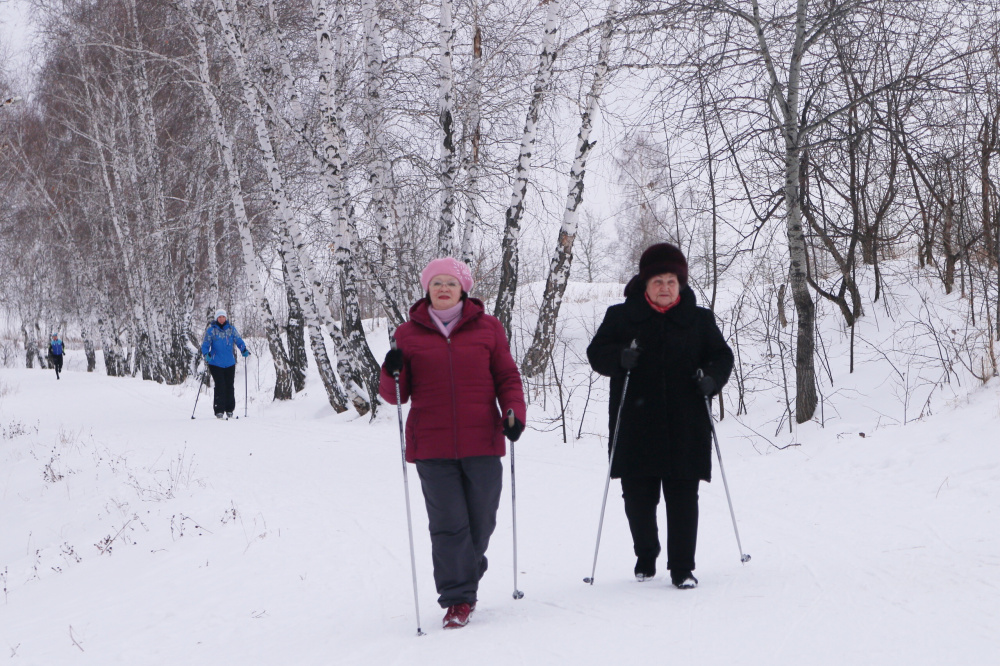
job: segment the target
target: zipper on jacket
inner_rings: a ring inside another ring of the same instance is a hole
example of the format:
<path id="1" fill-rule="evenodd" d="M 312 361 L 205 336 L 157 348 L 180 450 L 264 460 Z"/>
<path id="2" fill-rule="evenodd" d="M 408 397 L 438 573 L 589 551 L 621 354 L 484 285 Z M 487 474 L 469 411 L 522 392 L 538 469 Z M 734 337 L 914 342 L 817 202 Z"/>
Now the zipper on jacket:
<path id="1" fill-rule="evenodd" d="M 459 459 L 458 427 L 457 429 L 457 409 L 456 388 L 453 363 L 453 358 L 451 341 L 451 337 L 446 337 L 447 346 L 449 358 L 449 368 L 451 379 L 451 394 L 453 406 L 453 436 L 455 455 L 455 459 Z"/>

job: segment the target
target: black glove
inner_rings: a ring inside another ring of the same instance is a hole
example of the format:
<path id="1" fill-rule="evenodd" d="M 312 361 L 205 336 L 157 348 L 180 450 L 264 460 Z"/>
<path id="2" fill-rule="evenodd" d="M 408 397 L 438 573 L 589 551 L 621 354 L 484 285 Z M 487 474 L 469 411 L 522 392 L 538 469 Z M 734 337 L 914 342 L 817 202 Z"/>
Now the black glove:
<path id="1" fill-rule="evenodd" d="M 699 389 L 705 397 L 713 397 L 719 389 L 713 377 L 706 375 L 700 368 L 695 375 L 696 381 Z"/>
<path id="2" fill-rule="evenodd" d="M 397 349 L 390 349 L 386 354 L 383 366 L 389 375 L 395 375 L 403 369 L 403 355 L 401 350 Z"/>
<path id="3" fill-rule="evenodd" d="M 623 369 L 628 370 L 634 369 L 638 365 L 638 361 L 642 350 L 637 347 L 627 347 L 622 350 L 620 356 L 620 364 Z"/>
<path id="4" fill-rule="evenodd" d="M 507 439 L 508 439 L 512 442 L 516 442 L 519 438 L 524 430 L 525 426 L 520 420 L 515 417 L 513 425 L 510 425 L 509 421 L 509 417 L 503 419 L 503 433 Z"/>

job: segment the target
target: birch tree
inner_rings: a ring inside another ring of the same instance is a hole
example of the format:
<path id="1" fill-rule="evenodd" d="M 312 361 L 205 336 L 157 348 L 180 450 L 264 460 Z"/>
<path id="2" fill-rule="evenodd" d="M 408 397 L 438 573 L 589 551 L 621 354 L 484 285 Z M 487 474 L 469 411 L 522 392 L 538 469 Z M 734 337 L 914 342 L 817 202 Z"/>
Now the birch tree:
<path id="1" fill-rule="evenodd" d="M 368 263 L 367 267 L 375 284 L 375 289 L 389 322 L 389 335 L 406 320 L 402 309 L 403 299 L 397 287 L 398 280 L 389 260 L 389 242 L 394 239 L 390 222 L 393 207 L 394 190 L 388 186 L 390 165 L 385 144 L 386 122 L 384 110 L 383 94 L 385 59 L 383 47 L 382 22 L 376 0 L 361 0 L 364 19 L 365 71 L 365 84 L 363 108 L 365 140 L 368 152 L 370 200 L 369 207 L 374 218 L 379 253 L 376 261 Z"/>
<path id="2" fill-rule="evenodd" d="M 532 94 L 526 114 L 510 203 L 506 211 L 504 231 L 501 247 L 501 273 L 494 313 L 504 327 L 507 337 L 511 340 L 511 321 L 518 280 L 520 223 L 524 208 L 531 167 L 531 161 L 537 139 L 537 127 L 544 95 L 549 86 L 557 50 L 557 34 L 559 26 L 561 0 L 549 0 L 544 30 L 542 37 L 537 71 L 532 89 Z"/>
<path id="3" fill-rule="evenodd" d="M 781 192 L 788 257 L 788 280 L 796 310 L 796 422 L 811 420 L 817 405 L 815 362 L 815 305 L 809 290 L 807 234 L 803 222 L 802 163 L 813 142 L 820 143 L 822 132 L 859 105 L 874 106 L 891 91 L 929 85 L 947 65 L 978 49 L 979 39 L 967 40 L 951 33 L 960 22 L 956 14 L 966 9 L 927 2 L 848 0 L 821 3 L 813 0 L 796 0 L 793 6 L 774 2 L 765 8 L 759 0 L 742 3 L 720 1 L 693 3 L 695 14 L 703 21 L 705 10 L 718 22 L 713 24 L 715 65 L 706 65 L 705 71 L 720 72 L 719 65 L 739 74 L 741 89 L 753 93 L 755 108 L 738 107 L 742 112 L 770 120 L 770 126 L 753 125 L 776 139 L 775 153 L 782 177 Z M 920 45 L 899 70 L 879 68 L 876 78 L 861 95 L 831 98 L 823 94 L 836 85 L 839 73 L 836 44 L 838 31 L 850 26 L 862 26 L 867 32 L 856 30 L 854 40 L 887 38 L 904 39 L 909 46 Z M 752 66 L 731 59 L 724 54 L 752 54 Z M 757 71 L 757 80 L 745 77 Z"/>
<path id="4" fill-rule="evenodd" d="M 438 89 L 439 93 L 439 118 L 442 140 L 441 144 L 440 171 L 442 187 L 441 218 L 438 239 L 438 256 L 455 256 L 457 252 L 455 239 L 456 189 L 455 182 L 457 174 L 456 137 L 454 118 L 454 87 L 453 54 L 455 35 L 455 29 L 453 25 L 453 0 L 440 0 L 440 20 L 439 24 L 440 42 L 439 73 Z"/>
<path id="5" fill-rule="evenodd" d="M 474 258 L 473 243 L 474 233 L 480 225 L 480 208 L 483 204 L 480 189 L 480 146 L 482 137 L 481 118 L 481 95 L 483 72 L 482 29 L 479 23 L 479 14 L 476 10 L 473 40 L 470 89 L 466 125 L 468 140 L 463 142 L 463 146 L 467 144 L 467 153 L 465 161 L 465 168 L 467 175 L 467 198 L 461 245 L 461 260 L 470 266 Z"/>
<path id="6" fill-rule="evenodd" d="M 587 95 L 577 140 L 575 155 L 569 177 L 570 184 L 561 225 L 551 261 L 537 321 L 531 345 L 521 364 L 522 374 L 532 377 L 544 371 L 550 358 L 555 339 L 558 316 L 570 275 L 580 207 L 583 197 L 587 161 L 594 143 L 590 140 L 594 117 L 598 111 L 598 104 L 608 76 L 608 63 L 618 4 L 617 0 L 610 0 L 602 27 L 598 54 L 590 89 Z"/>

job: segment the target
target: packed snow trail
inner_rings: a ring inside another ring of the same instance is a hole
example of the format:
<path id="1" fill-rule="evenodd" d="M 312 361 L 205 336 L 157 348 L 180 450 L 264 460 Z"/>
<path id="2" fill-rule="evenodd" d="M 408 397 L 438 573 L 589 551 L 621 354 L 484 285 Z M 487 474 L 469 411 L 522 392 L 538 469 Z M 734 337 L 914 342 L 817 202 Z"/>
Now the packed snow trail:
<path id="1" fill-rule="evenodd" d="M 190 419 L 195 389 L 87 374 L 70 362 L 59 383 L 48 371 L 0 369 L 0 559 L 4 596 L 0 611 L 0 649 L 16 664 L 436 664 L 459 660 L 481 664 L 605 664 L 655 660 L 703 664 L 993 664 L 1000 653 L 1000 438 L 996 380 L 963 403 L 906 427 L 878 428 L 869 422 L 800 430 L 800 445 L 781 451 L 749 440 L 731 417 L 717 424 L 741 536 L 753 562 L 741 565 L 721 481 L 703 485 L 696 591 L 672 588 L 661 556 L 655 580 L 638 584 L 617 481 L 611 487 L 595 586 L 580 582 L 590 569 L 606 466 L 606 441 L 591 436 L 563 445 L 557 434 L 528 430 L 517 444 L 519 601 L 512 599 L 510 499 L 504 496 L 475 615 L 462 631 L 442 631 L 432 577 L 426 519 L 419 488 L 411 484 L 421 619 L 428 636 L 416 638 L 395 409 L 384 409 L 376 421 L 333 413 L 317 380 L 291 403 L 270 403 L 263 388 L 244 419 L 218 422 L 209 405 Z"/>

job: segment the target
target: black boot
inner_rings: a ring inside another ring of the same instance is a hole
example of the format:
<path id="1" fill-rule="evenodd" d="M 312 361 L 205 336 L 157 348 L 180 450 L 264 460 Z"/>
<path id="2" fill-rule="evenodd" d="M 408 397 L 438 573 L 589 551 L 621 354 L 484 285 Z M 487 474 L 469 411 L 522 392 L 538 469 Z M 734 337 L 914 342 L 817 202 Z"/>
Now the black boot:
<path id="1" fill-rule="evenodd" d="M 656 561 L 656 557 L 638 557 L 634 570 L 635 577 L 640 583 L 655 577 L 656 569 L 655 565 Z"/>
<path id="2" fill-rule="evenodd" d="M 692 589 L 698 586 L 698 581 L 690 571 L 671 570 L 671 579 L 674 586 L 680 589 Z"/>

